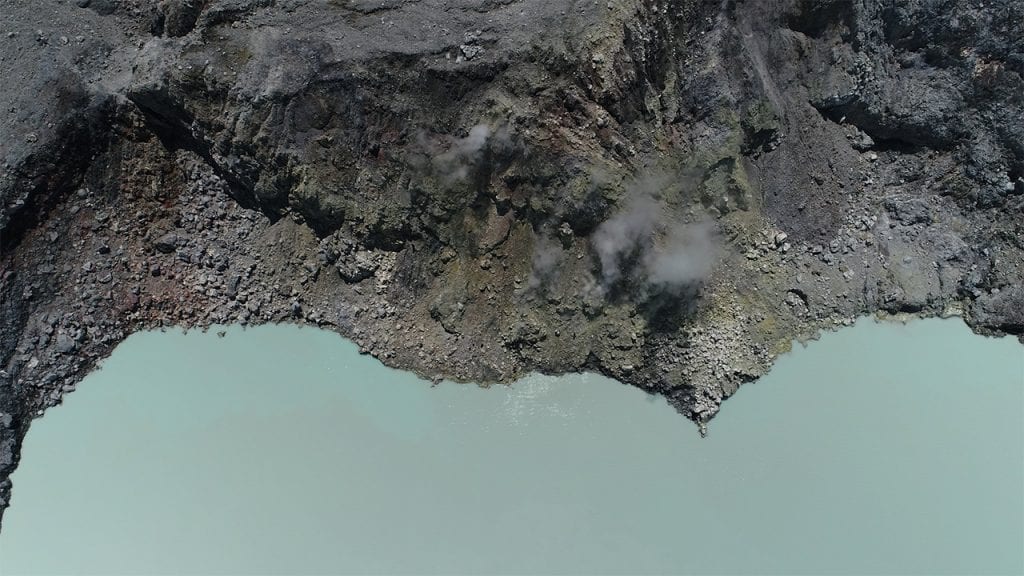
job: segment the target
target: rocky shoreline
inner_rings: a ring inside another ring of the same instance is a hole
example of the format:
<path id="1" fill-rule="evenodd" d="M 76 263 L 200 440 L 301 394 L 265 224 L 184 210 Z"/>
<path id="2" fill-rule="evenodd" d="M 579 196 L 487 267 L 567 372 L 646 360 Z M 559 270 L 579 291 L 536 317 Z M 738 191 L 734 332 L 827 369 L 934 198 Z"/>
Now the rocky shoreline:
<path id="1" fill-rule="evenodd" d="M 385 363 L 432 378 L 484 383 L 509 382 L 528 372 L 597 371 L 665 397 L 682 413 L 703 426 L 738 387 L 763 375 L 790 344 L 868 314 L 961 315 L 977 333 L 1024 335 L 1024 102 L 1024 2 L 906 3 L 895 9 L 873 1 L 654 2 L 306 2 L 298 0 L 46 0 L 36 3 L 0 0 L 0 73 L 10 84 L 0 90 L 0 247 L 0 513 L 7 504 L 20 443 L 32 419 L 54 404 L 132 332 L 160 327 L 295 322 L 336 330 Z"/>

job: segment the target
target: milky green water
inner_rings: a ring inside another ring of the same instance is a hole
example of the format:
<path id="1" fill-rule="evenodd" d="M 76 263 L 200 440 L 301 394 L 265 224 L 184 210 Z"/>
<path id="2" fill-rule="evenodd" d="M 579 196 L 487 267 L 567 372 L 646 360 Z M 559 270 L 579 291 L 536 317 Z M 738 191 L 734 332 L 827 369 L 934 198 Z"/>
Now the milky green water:
<path id="1" fill-rule="evenodd" d="M 961 322 L 929 320 L 902 325 L 863 321 L 781 358 L 769 376 L 740 390 L 713 422 L 707 439 L 662 401 L 598 376 L 530 377 L 510 388 L 428 384 L 406 373 L 388 370 L 333 333 L 283 326 L 231 331 L 225 339 L 210 333 L 147 333 L 131 337 L 60 406 L 32 425 L 0 539 L 0 573 L 11 574 L 503 573 L 883 573 L 1024 573 L 1024 348 L 1014 340 L 974 337 Z"/>

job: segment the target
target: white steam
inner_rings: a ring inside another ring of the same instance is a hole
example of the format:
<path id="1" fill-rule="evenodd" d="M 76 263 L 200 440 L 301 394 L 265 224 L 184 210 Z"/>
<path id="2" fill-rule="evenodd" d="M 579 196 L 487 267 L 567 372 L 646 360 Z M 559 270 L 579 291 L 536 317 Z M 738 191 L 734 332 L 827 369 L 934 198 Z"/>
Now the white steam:
<path id="1" fill-rule="evenodd" d="M 565 255 L 562 246 L 547 236 L 539 236 L 534 249 L 531 272 L 528 282 L 529 289 L 536 289 L 551 283 L 557 276 Z"/>
<path id="2" fill-rule="evenodd" d="M 686 287 L 694 285 L 704 280 L 711 274 L 717 253 L 717 247 L 714 236 L 714 226 L 709 222 L 701 222 L 693 224 L 672 227 L 664 243 L 655 246 L 654 250 L 645 255 L 644 267 L 649 285 L 673 292 Z"/>
<path id="3" fill-rule="evenodd" d="M 466 137 L 455 139 L 451 144 L 448 149 L 442 152 L 435 151 L 432 161 L 435 171 L 443 176 L 449 183 L 465 180 L 470 174 L 471 170 L 482 163 L 489 152 L 498 151 L 512 145 L 512 139 L 506 127 L 495 129 L 486 124 L 477 124 L 472 127 Z"/>
<path id="4" fill-rule="evenodd" d="M 646 252 L 659 225 L 660 209 L 655 201 L 650 197 L 645 195 L 632 198 L 623 209 L 601 224 L 592 236 L 592 244 L 601 264 L 602 281 L 609 287 L 619 281 L 623 272 L 623 266 L 640 253 Z"/>
<path id="5" fill-rule="evenodd" d="M 591 243 L 601 265 L 601 286 L 605 291 L 626 280 L 642 289 L 660 292 L 678 293 L 703 281 L 711 274 L 718 253 L 713 224 L 709 222 L 684 223 L 673 221 L 664 206 L 648 193 L 640 189 L 638 195 L 633 196 L 624 206 L 596 229 L 591 238 Z"/>

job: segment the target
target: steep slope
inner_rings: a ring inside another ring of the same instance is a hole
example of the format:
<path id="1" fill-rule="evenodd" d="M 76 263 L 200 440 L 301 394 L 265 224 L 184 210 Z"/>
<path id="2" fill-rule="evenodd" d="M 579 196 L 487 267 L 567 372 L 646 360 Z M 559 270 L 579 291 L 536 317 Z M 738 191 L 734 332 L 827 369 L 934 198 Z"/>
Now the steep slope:
<path id="1" fill-rule="evenodd" d="M 32 418 L 56 402 L 131 331 L 160 326 L 295 321 L 338 330 L 389 365 L 462 381 L 507 382 L 528 371 L 598 371 L 661 395 L 702 427 L 741 384 L 761 376 L 792 341 L 872 312 L 962 315 L 980 333 L 1024 333 L 1021 214 L 1024 191 L 1024 2 L 829 0 L 551 2 L 539 0 L 384 1 L 232 0 L 0 0 L 0 157 L 0 427 L 0 506 L 6 505 L 20 442 Z"/>

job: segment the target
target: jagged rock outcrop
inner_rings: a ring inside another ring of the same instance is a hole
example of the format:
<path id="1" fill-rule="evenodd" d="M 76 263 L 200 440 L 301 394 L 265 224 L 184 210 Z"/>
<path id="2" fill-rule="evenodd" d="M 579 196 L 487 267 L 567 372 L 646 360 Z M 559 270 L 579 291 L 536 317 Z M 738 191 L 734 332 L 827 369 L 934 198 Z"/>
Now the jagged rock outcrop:
<path id="1" fill-rule="evenodd" d="M 596 370 L 664 396 L 683 413 L 703 425 L 738 386 L 763 374 L 792 341 L 867 313 L 961 314 L 979 332 L 1021 334 L 1024 182 L 1024 1 L 931 2 L 867 0 L 650 1 L 432 0 L 80 0 L 0 0 L 0 158 L 0 479 L 0 511 L 6 502 L 21 440 L 32 418 L 57 401 L 131 331 L 161 326 L 295 321 L 338 330 L 386 363 L 436 378 L 506 383 L 527 371 Z"/>

